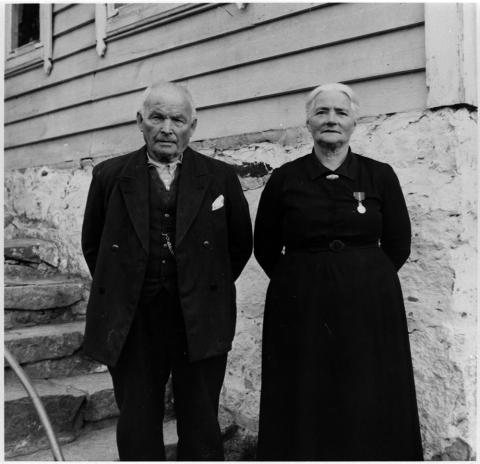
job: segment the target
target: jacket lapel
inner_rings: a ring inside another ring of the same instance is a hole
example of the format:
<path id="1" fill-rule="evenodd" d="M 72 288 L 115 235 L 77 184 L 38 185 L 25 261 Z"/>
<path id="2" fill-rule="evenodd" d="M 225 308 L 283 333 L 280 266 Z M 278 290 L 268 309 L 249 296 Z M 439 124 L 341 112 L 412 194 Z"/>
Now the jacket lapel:
<path id="1" fill-rule="evenodd" d="M 207 166 L 199 155 L 189 148 L 187 148 L 184 153 L 179 182 L 179 187 L 177 201 L 176 228 L 176 246 L 178 246 L 184 238 L 188 230 L 199 211 L 210 180 Z"/>
<path id="2" fill-rule="evenodd" d="M 123 196 L 128 214 L 144 250 L 148 255 L 149 247 L 149 179 L 145 146 L 133 155 L 123 170 L 119 177 L 119 187 Z"/>

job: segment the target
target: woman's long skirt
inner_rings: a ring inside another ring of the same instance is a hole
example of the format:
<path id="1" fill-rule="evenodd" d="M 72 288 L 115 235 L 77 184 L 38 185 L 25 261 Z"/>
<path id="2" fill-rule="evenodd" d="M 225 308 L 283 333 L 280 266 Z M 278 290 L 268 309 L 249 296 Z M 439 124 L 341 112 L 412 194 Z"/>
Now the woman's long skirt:
<path id="1" fill-rule="evenodd" d="M 297 252 L 283 256 L 273 275 L 267 294 L 264 324 L 262 363 L 262 385 L 258 453 L 258 460 L 422 460 L 422 448 L 407 326 L 401 287 L 394 267 L 381 249 L 369 248 L 340 253 L 328 252 Z"/>

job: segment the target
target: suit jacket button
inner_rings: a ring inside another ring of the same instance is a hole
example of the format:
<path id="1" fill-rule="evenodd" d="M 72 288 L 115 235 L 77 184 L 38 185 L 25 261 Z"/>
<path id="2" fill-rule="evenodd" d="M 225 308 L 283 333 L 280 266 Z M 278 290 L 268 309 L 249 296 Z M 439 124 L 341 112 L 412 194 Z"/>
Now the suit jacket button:
<path id="1" fill-rule="evenodd" d="M 119 250 L 119 246 L 117 244 L 113 244 L 111 247 L 112 251 L 115 252 Z"/>
<path id="2" fill-rule="evenodd" d="M 203 243 L 203 246 L 206 248 L 210 248 L 210 242 L 207 240 L 206 239 Z"/>

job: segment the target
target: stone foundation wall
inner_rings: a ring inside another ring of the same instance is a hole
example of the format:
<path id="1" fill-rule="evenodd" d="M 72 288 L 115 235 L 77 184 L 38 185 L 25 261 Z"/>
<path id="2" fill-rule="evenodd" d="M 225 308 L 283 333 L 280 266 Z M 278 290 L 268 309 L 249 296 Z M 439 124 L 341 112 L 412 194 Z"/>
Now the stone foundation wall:
<path id="1" fill-rule="evenodd" d="M 473 459 L 475 455 L 476 391 L 476 251 L 477 225 L 477 113 L 467 108 L 445 108 L 434 111 L 422 111 L 383 116 L 360 121 L 352 139 L 352 150 L 392 164 L 400 180 L 411 216 L 413 233 L 412 255 L 400 272 L 410 331 L 420 416 L 426 459 Z M 5 238 L 28 236 L 56 241 L 58 249 L 48 264 L 74 274 L 87 275 L 87 269 L 80 251 L 80 230 L 92 166 L 91 159 L 80 163 L 5 172 Z M 239 312 L 236 338 L 230 356 L 222 399 L 223 406 L 234 413 L 237 423 L 254 436 L 258 423 L 262 318 L 267 279 L 253 257 L 237 283 Z M 278 132 L 274 131 L 206 141 L 195 145 L 199 151 L 234 164 L 240 177 L 254 219 L 262 189 L 272 169 L 308 152 L 312 144 L 305 128 L 294 128 Z"/>

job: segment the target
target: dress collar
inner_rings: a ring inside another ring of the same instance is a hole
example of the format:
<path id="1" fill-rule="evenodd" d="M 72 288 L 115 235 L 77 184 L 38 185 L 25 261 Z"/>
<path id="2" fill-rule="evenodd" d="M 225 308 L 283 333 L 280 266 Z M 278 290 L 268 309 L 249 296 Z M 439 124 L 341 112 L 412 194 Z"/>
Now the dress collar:
<path id="1" fill-rule="evenodd" d="M 337 169 L 331 170 L 323 165 L 316 156 L 313 148 L 312 151 L 306 158 L 308 172 L 311 179 L 314 179 L 320 177 L 324 177 L 330 174 L 335 174 L 346 177 L 352 180 L 356 178 L 358 170 L 358 162 L 357 155 L 351 151 L 350 146 L 347 155 L 345 159 Z"/>

